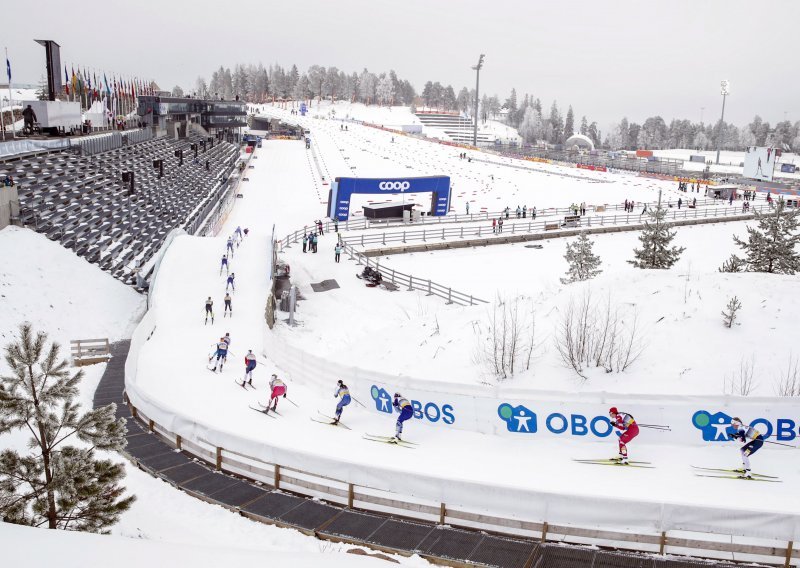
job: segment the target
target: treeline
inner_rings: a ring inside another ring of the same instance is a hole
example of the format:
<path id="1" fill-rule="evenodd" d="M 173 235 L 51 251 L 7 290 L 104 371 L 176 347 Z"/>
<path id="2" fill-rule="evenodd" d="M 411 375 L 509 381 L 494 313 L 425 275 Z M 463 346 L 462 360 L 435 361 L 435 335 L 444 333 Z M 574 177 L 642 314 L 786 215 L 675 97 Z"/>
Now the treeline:
<path id="1" fill-rule="evenodd" d="M 672 119 L 669 124 L 660 116 L 649 117 L 641 125 L 624 118 L 603 135 L 595 121 L 591 121 L 584 115 L 578 121 L 571 105 L 564 112 L 556 100 L 546 109 L 539 98 L 526 94 L 519 100 L 516 90 L 512 89 L 509 97 L 503 101 L 496 95 L 482 95 L 479 103 L 479 118 L 484 122 L 490 119 L 502 121 L 517 129 L 526 144 L 561 144 L 574 134 L 582 134 L 591 139 L 596 147 L 633 150 L 639 148 L 656 149 L 691 148 L 702 150 L 715 149 L 718 139 L 723 150 L 740 150 L 749 146 L 769 146 L 800 151 L 800 121 L 793 123 L 785 120 L 772 126 L 757 116 L 748 125 L 741 127 L 722 121 L 710 124 L 683 119 Z M 443 85 L 437 81 L 427 81 L 419 95 L 408 80 L 400 79 L 394 71 L 374 73 L 365 68 L 360 72 L 347 73 L 335 67 L 312 66 L 301 74 L 296 64 L 287 69 L 277 64 L 266 67 L 260 63 L 256 65 L 237 64 L 232 69 L 221 66 L 212 73 L 209 80 L 199 76 L 192 92 L 197 97 L 232 99 L 238 97 L 242 100 L 259 103 L 280 99 L 303 100 L 344 100 L 369 104 L 418 106 L 473 115 L 475 103 L 475 90 L 463 86 L 457 93 L 452 85 Z M 172 90 L 177 97 L 186 93 L 179 85 Z"/>
<path id="2" fill-rule="evenodd" d="M 361 73 L 346 73 L 335 67 L 312 66 L 301 74 L 296 64 L 287 70 L 277 64 L 267 68 L 262 65 L 237 65 L 233 69 L 221 67 L 213 72 L 209 81 L 202 77 L 198 77 L 193 92 L 197 97 L 233 99 L 237 97 L 248 102 L 261 103 L 279 99 L 308 100 L 313 98 L 335 100 L 346 100 L 368 104 L 412 105 L 416 97 L 415 89 L 408 80 L 400 79 L 393 70 L 377 74 L 364 69 Z M 185 92 L 177 85 L 173 90 L 173 95 L 182 96 Z"/>
<path id="3" fill-rule="evenodd" d="M 700 150 L 716 149 L 718 140 L 721 150 L 741 150 L 749 146 L 768 146 L 789 150 L 800 151 L 800 121 L 793 124 L 787 120 L 778 122 L 774 127 L 757 115 L 750 123 L 742 127 L 730 123 L 718 121 L 714 124 L 694 123 L 689 120 L 673 119 L 668 126 L 661 116 L 650 117 L 641 125 L 624 118 L 614 126 L 611 132 L 603 142 L 603 146 L 612 149 L 635 149 L 639 148 L 656 149 L 692 148 Z"/>

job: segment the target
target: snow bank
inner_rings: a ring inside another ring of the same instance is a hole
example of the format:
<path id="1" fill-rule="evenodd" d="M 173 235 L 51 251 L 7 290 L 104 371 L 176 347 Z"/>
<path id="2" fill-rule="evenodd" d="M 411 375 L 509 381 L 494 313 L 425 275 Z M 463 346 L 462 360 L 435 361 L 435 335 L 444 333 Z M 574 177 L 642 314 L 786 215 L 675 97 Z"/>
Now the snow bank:
<path id="1" fill-rule="evenodd" d="M 3 258 L 0 268 L 0 342 L 6 344 L 23 321 L 30 321 L 37 330 L 47 331 L 51 340 L 59 341 L 67 350 L 72 339 L 108 338 L 112 341 L 128 336 L 144 308 L 144 298 L 132 289 L 60 245 L 31 230 L 10 226 L 0 231 L 0 249 Z"/>
<path id="2" fill-rule="evenodd" d="M 62 568 L 83 568 L 87 566 L 103 566 L 112 561 L 115 568 L 139 568 L 143 565 L 156 566 L 191 566 L 195 568 L 216 568 L 220 566 L 263 567 L 266 560 L 270 566 L 298 568 L 316 568 L 320 566 L 350 568 L 367 568 L 384 566 L 386 561 L 362 556 L 291 550 L 283 551 L 257 549 L 257 543 L 253 543 L 253 548 L 223 546 L 196 542 L 191 544 L 167 542 L 65 531 L 57 531 L 6 524 L 0 526 L 0 546 L 3 550 L 4 562 L 12 566 L 32 565 L 41 566 L 58 566 Z"/>

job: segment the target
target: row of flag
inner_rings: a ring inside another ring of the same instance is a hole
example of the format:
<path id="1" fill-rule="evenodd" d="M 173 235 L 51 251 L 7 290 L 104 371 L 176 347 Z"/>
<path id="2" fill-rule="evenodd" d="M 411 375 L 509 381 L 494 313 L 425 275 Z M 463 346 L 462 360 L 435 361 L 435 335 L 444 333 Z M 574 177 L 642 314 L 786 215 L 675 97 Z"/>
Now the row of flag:
<path id="1" fill-rule="evenodd" d="M 65 74 L 64 87 L 66 96 L 85 96 L 90 100 L 105 98 L 135 98 L 142 95 L 155 95 L 154 90 L 149 82 L 136 78 L 118 78 L 114 75 L 110 81 L 104 72 L 99 78 L 96 72 L 88 72 L 79 68 L 76 72 L 73 66 L 70 73 L 65 65 L 64 70 Z"/>

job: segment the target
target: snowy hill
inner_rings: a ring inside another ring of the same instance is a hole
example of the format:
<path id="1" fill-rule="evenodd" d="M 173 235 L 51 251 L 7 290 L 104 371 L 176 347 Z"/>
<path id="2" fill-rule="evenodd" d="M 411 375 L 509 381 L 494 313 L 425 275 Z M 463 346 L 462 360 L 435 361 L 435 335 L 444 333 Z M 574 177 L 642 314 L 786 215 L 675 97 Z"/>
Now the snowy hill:
<path id="1" fill-rule="evenodd" d="M 0 265 L 0 301 L 3 316 L 0 320 L 0 343 L 5 344 L 21 322 L 30 321 L 38 329 L 47 331 L 53 340 L 57 340 L 68 349 L 70 339 L 108 338 L 113 340 L 128 336 L 144 309 L 144 297 L 62 246 L 31 230 L 10 226 L 0 231 L 0 248 L 3 252 L 3 261 Z"/>
<path id="2" fill-rule="evenodd" d="M 58 566 L 62 568 L 81 568 L 107 565 L 113 557 L 115 568 L 138 568 L 143 565 L 154 566 L 191 566 L 195 568 L 216 568 L 220 566 L 255 567 L 264 565 L 266 557 L 270 566 L 281 568 L 317 568 L 322 565 L 332 568 L 376 568 L 387 565 L 384 560 L 349 554 L 338 554 L 324 551 L 325 546 L 320 543 L 316 551 L 311 547 L 293 545 L 277 549 L 265 548 L 263 541 L 254 539 L 248 545 L 214 544 L 212 540 L 204 542 L 186 543 L 61 531 L 56 531 L 4 524 L 0 528 L 0 546 L 4 551 L 4 561 L 14 566 Z M 231 512 L 220 510 L 221 516 L 236 518 Z M 275 533 L 290 532 L 272 528 Z M 200 504 L 204 508 L 212 508 L 208 505 Z M 305 538 L 310 544 L 313 539 Z"/>

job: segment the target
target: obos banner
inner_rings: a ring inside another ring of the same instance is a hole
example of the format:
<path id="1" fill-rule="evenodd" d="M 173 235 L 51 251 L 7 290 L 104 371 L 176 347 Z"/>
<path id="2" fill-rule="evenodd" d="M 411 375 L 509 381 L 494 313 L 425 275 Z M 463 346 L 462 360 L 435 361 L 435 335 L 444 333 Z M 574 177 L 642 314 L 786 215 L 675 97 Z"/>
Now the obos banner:
<path id="1" fill-rule="evenodd" d="M 432 207 L 431 214 L 435 216 L 445 216 L 449 210 L 450 196 L 450 178 L 446 176 L 429 176 L 427 177 L 399 178 L 355 178 L 337 177 L 331 186 L 328 203 L 328 216 L 343 221 L 349 219 L 351 194 L 377 194 L 388 195 L 408 193 L 432 193 Z"/>
<path id="2" fill-rule="evenodd" d="M 358 386 L 369 388 L 369 408 L 390 417 L 398 413 L 392 406 L 394 392 L 399 392 L 410 401 L 414 410 L 412 428 L 416 421 L 429 426 L 481 432 L 485 434 L 528 438 L 554 437 L 587 440 L 616 439 L 618 432 L 609 421 L 608 410 L 611 405 L 632 415 L 638 423 L 669 426 L 669 432 L 641 428 L 637 441 L 647 443 L 684 444 L 698 445 L 727 442 L 733 432 L 730 425 L 734 415 L 759 431 L 766 439 L 788 443 L 796 442 L 800 435 L 800 404 L 768 400 L 763 402 L 726 400 L 722 397 L 694 397 L 641 400 L 599 394 L 595 397 L 583 396 L 573 401 L 552 399 L 524 400 L 471 396 L 404 387 L 399 389 L 386 384 L 364 382 Z"/>

